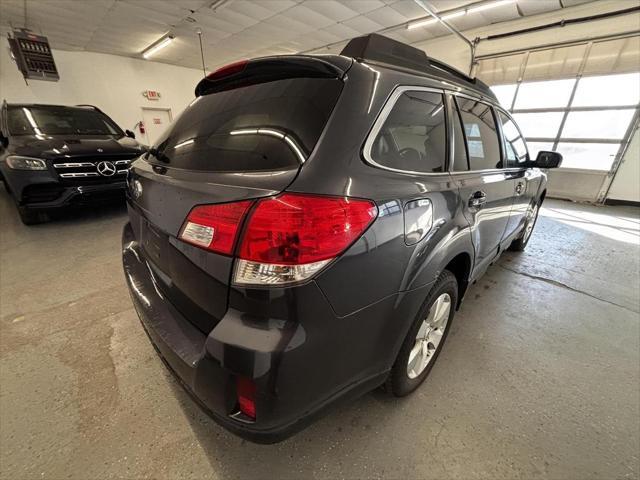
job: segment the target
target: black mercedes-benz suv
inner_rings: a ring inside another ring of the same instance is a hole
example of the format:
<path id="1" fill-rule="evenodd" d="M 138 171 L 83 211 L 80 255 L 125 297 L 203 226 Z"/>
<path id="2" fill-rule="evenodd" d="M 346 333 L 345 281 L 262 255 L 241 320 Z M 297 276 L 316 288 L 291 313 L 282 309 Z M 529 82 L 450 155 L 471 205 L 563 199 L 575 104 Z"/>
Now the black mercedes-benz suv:
<path id="1" fill-rule="evenodd" d="M 123 228 L 123 264 L 133 302 L 153 345 L 195 399 L 222 425 L 247 439 L 269 443 L 290 435 L 338 399 L 352 398 L 383 384 L 393 395 L 404 396 L 419 386 L 432 369 L 466 290 L 506 248 L 522 250 L 528 242 L 546 192 L 546 175 L 540 168 L 557 167 L 562 159 L 556 152 L 542 152 L 532 161 L 518 127 L 485 85 L 425 56 L 424 52 L 374 34 L 352 40 L 339 55 L 269 57 L 231 64 L 199 82 L 195 99 L 158 143 L 133 163 L 128 176 L 129 223 Z"/>
<path id="2" fill-rule="evenodd" d="M 28 225 L 46 220 L 51 209 L 74 205 L 102 203 L 124 198 L 125 178 L 131 160 L 143 153 L 144 149 L 134 138 L 134 134 L 129 131 L 124 132 L 113 120 L 94 106 L 72 106 L 29 104 L 8 104 L 4 102 L 0 114 L 0 177 L 16 203 L 21 220 Z"/>

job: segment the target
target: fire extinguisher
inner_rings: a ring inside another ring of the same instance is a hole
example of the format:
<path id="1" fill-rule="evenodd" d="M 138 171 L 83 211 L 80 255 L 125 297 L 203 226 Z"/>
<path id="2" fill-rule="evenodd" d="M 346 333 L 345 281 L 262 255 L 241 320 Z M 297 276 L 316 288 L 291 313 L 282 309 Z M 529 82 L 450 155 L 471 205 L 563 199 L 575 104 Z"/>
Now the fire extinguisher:
<path id="1" fill-rule="evenodd" d="M 141 134 L 145 134 L 145 126 L 142 120 L 138 122 L 138 127 Z"/>

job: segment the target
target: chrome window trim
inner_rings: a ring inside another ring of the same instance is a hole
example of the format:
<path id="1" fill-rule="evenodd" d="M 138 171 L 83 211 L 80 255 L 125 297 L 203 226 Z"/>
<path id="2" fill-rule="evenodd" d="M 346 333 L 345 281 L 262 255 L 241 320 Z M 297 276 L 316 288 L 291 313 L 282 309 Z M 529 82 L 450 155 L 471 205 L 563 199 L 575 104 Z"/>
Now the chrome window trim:
<path id="1" fill-rule="evenodd" d="M 496 124 L 496 133 L 498 136 L 498 140 L 501 158 L 502 160 L 503 150 L 501 125 L 498 124 L 498 118 L 496 118 L 496 110 L 504 110 L 498 103 L 493 103 L 485 99 L 479 97 L 475 97 L 467 94 L 455 91 L 447 91 L 452 95 L 458 96 L 483 103 L 492 109 L 492 115 Z M 510 167 L 506 168 L 501 168 L 474 170 L 470 168 L 468 171 L 449 171 L 451 175 L 471 174 L 478 173 L 495 173 L 506 172 L 521 171 L 532 167 Z M 513 119 L 512 120 L 520 132 L 520 129 Z M 471 163 L 469 161 L 469 167 L 471 167 Z"/>
<path id="2" fill-rule="evenodd" d="M 462 171 L 452 171 L 448 173 L 451 175 L 461 175 L 484 174 L 488 174 L 511 173 L 516 173 L 533 167 L 509 167 L 511 168 L 493 169 L 474 170 Z"/>
<path id="3" fill-rule="evenodd" d="M 517 130 L 524 144 L 527 153 L 528 161 L 532 161 L 530 152 L 527 144 L 527 140 L 523 134 L 521 129 L 512 115 L 508 112 L 501 106 L 497 106 L 493 108 L 498 114 L 498 120 L 500 120 L 499 114 L 501 113 L 507 117 L 513 123 Z M 507 141 L 504 134 L 502 122 L 500 121 L 500 125 L 501 139 L 504 143 Z M 503 161 L 506 164 L 508 160 L 506 157 L 506 150 L 505 153 L 505 157 Z M 508 167 L 511 168 L 526 168 L 524 167 Z"/>
<path id="4" fill-rule="evenodd" d="M 444 108 L 446 111 L 446 103 L 445 90 L 436 88 L 419 86 L 412 86 L 406 85 L 396 87 L 386 102 L 383 108 L 375 122 L 365 141 L 363 149 L 363 155 L 366 163 L 377 168 L 397 173 L 424 176 L 438 176 L 449 175 L 449 171 L 437 172 L 426 172 L 398 169 L 381 165 L 371 158 L 371 151 L 375 140 L 378 134 L 401 95 L 408 91 L 430 92 L 441 94 Z M 448 142 L 447 134 L 444 141 Z M 447 162 L 445 157 L 445 167 Z"/>

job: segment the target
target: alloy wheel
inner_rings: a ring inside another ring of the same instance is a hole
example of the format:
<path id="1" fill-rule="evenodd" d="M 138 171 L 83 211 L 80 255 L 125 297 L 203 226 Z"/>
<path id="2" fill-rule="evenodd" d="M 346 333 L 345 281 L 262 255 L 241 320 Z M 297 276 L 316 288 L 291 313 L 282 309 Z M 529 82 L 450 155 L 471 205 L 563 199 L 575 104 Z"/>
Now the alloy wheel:
<path id="1" fill-rule="evenodd" d="M 414 346 L 410 352 L 407 367 L 407 374 L 409 378 L 413 379 L 419 376 L 426 368 L 434 357 L 442 338 L 449 320 L 451 308 L 451 296 L 447 293 L 442 293 L 435 301 L 431 307 L 428 315 L 423 321 L 416 336 Z"/>

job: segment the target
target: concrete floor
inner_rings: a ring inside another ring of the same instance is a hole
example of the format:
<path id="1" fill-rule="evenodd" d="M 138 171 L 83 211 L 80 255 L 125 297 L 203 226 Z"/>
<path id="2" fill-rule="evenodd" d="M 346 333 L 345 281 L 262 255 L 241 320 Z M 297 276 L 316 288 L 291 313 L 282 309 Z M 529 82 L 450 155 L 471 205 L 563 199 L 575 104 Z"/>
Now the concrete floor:
<path id="1" fill-rule="evenodd" d="M 585 206 L 548 200 L 528 249 L 524 254 L 506 254 L 468 294 L 439 361 L 426 384 L 408 399 L 394 399 L 377 390 L 351 404 L 335 408 L 329 415 L 284 443 L 266 447 L 247 443 L 219 428 L 193 404 L 156 356 L 131 306 L 120 265 L 120 232 L 126 216 L 123 207 L 63 218 L 37 227 L 23 227 L 5 192 L 0 189 L 1 276 L 0 395 L 0 477 L 5 478 L 176 478 L 340 478 L 638 478 L 640 470 L 640 285 L 639 209 Z"/>

